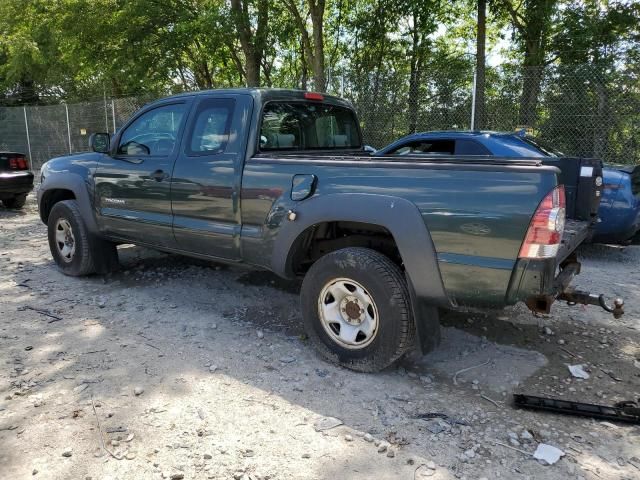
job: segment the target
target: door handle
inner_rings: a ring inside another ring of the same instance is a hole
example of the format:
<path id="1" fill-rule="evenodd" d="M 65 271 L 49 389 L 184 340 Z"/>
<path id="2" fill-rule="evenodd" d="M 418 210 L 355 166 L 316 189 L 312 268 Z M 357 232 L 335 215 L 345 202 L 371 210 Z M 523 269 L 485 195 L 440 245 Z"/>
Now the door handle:
<path id="1" fill-rule="evenodd" d="M 170 177 L 169 176 L 169 175 L 159 168 L 158 170 L 157 170 L 150 174 L 150 177 L 157 181 L 158 182 L 160 182 Z"/>

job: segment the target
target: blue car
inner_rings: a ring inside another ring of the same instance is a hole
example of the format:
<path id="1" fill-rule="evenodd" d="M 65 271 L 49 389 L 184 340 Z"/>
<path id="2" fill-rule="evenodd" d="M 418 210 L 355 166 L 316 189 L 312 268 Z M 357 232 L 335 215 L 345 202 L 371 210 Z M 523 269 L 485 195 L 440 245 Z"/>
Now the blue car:
<path id="1" fill-rule="evenodd" d="M 377 151 L 372 155 L 430 155 L 473 155 L 511 157 L 560 157 L 561 153 L 542 145 L 535 139 L 519 133 L 509 133 L 474 131 L 434 131 L 408 135 Z M 640 166 L 606 165 L 603 171 L 604 189 L 598 213 L 599 221 L 595 229 L 594 242 L 627 244 L 640 228 Z"/>

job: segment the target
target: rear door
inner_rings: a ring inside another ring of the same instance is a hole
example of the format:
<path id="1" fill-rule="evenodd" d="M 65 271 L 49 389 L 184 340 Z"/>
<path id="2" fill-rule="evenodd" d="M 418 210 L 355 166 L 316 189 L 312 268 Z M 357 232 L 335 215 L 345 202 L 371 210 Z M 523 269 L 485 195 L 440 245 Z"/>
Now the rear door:
<path id="1" fill-rule="evenodd" d="M 248 134 L 253 100 L 250 95 L 219 95 L 199 96 L 188 121 L 183 142 L 172 174 L 171 191 L 173 216 L 173 229 L 178 248 L 193 253 L 230 260 L 240 259 L 240 193 L 244 153 Z"/>
<path id="2" fill-rule="evenodd" d="M 111 155 L 101 155 L 95 176 L 95 191 L 99 228 L 104 234 L 125 240 L 157 246 L 175 248 L 176 244 L 173 234 L 170 191 L 172 170 L 177 154 L 180 139 L 191 99 L 187 97 L 164 102 L 141 111 L 114 137 Z"/>

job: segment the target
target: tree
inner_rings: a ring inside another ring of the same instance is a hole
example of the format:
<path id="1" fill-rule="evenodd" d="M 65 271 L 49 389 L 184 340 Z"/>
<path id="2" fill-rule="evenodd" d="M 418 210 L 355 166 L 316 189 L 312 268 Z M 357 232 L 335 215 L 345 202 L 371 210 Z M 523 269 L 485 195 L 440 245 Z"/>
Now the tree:
<path id="1" fill-rule="evenodd" d="M 548 46 L 552 30 L 551 22 L 559 0 L 495 0 L 496 7 L 507 14 L 516 33 L 516 37 L 522 57 L 522 67 L 521 71 L 523 85 L 519 113 L 519 123 L 524 126 L 533 126 L 536 122 L 536 112 L 544 68 L 547 63 Z"/>
<path id="2" fill-rule="evenodd" d="M 436 31 L 439 14 L 439 0 L 421 1 L 410 0 L 404 3 L 408 11 L 409 23 L 408 36 L 410 37 L 409 58 L 410 69 L 409 82 L 408 111 L 409 120 L 408 125 L 409 134 L 416 131 L 420 96 L 420 86 L 423 76 L 423 69 L 428 56 L 431 43 L 429 37 Z"/>
<path id="3" fill-rule="evenodd" d="M 477 0 L 477 19 L 476 42 L 476 50 L 475 89 L 475 109 L 474 128 L 480 130 L 485 128 L 486 118 L 485 108 L 486 60 L 486 20 L 487 0 Z"/>
<path id="4" fill-rule="evenodd" d="M 306 61 L 312 68 L 314 83 L 314 90 L 321 92 L 326 91 L 326 78 L 325 65 L 324 34 L 323 27 L 325 8 L 325 0 L 307 0 L 308 14 L 311 18 L 312 30 L 311 34 L 309 33 L 306 20 L 307 14 L 303 16 L 295 1 L 297 0 L 284 0 L 284 3 L 292 15 L 298 28 L 302 41 L 302 49 Z"/>
<path id="5" fill-rule="evenodd" d="M 231 7 L 232 17 L 240 42 L 245 59 L 244 66 L 244 74 L 247 86 L 252 87 L 260 86 L 260 71 L 268 36 L 268 22 L 270 5 L 268 0 L 257 0 L 253 2 L 250 0 L 231 0 Z M 255 11 L 253 18 L 250 12 L 250 5 Z M 254 22 L 256 26 L 255 30 L 251 28 Z"/>

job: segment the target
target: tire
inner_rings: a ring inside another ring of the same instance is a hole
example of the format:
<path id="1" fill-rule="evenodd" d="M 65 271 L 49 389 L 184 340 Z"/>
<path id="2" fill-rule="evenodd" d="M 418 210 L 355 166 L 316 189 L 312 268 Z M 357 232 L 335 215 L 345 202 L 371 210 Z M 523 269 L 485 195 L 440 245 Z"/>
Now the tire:
<path id="1" fill-rule="evenodd" d="M 359 372 L 377 372 L 393 364 L 415 345 L 415 326 L 412 314 L 410 296 L 404 275 L 400 268 L 387 257 L 372 249 L 353 247 L 335 251 L 324 256 L 314 263 L 304 278 L 301 291 L 302 314 L 307 334 L 319 353 L 329 361 Z"/>
<path id="2" fill-rule="evenodd" d="M 27 198 L 27 194 L 20 194 L 8 199 L 5 199 L 2 201 L 5 207 L 11 209 L 21 209 L 25 205 Z"/>
<path id="3" fill-rule="evenodd" d="M 63 273 L 70 276 L 81 276 L 95 273 L 96 269 L 94 260 L 99 253 L 84 222 L 76 200 L 65 200 L 55 204 L 50 212 L 48 220 L 48 238 L 51 253 L 56 264 Z"/>

